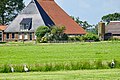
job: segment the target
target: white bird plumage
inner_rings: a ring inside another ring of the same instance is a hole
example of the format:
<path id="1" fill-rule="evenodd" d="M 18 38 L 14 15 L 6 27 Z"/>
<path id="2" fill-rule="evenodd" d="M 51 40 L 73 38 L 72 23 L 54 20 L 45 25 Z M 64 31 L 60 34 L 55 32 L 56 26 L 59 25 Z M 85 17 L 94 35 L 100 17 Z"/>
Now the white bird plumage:
<path id="1" fill-rule="evenodd" d="M 11 67 L 11 72 L 14 72 L 14 69 L 11 65 L 10 69 Z"/>
<path id="2" fill-rule="evenodd" d="M 24 71 L 27 72 L 28 72 L 29 69 L 28 69 L 26 65 L 24 65 Z"/>
<path id="3" fill-rule="evenodd" d="M 111 68 L 114 68 L 115 67 L 115 63 L 113 59 L 111 63 Z"/>

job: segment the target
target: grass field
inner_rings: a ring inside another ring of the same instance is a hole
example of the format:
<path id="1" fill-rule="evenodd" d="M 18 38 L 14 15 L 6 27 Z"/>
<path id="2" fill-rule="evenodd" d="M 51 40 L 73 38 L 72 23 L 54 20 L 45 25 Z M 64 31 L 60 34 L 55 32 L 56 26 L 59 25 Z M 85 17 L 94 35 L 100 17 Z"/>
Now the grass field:
<path id="1" fill-rule="evenodd" d="M 55 44 L 40 44 L 34 45 L 26 44 L 22 45 L 18 44 L 14 44 L 4 45 L 0 46 L 0 64 L 25 64 L 42 63 L 60 62 L 81 61 L 96 60 L 100 60 L 105 61 L 103 60 L 111 61 L 113 59 L 120 60 L 120 42 L 103 42 L 87 43 L 81 42 L 83 43 L 71 43 L 59 44 L 61 43 Z"/>
<path id="2" fill-rule="evenodd" d="M 66 71 L 50 72 L 38 72 L 22 73 L 6 73 L 8 74 L 4 73 L 0 73 L 0 80 L 120 80 L 120 69 L 106 69 L 108 70 L 104 69 L 106 70 L 102 69 L 104 70 L 88 70 L 72 71 Z"/>
<path id="3" fill-rule="evenodd" d="M 120 42 L 95 42 L 91 43 L 87 42 L 67 43 L 55 43 L 41 44 L 37 44 L 29 43 L 25 42 L 24 44 L 20 43 L 16 43 L 12 42 L 14 43 L 9 43 L 0 45 L 0 71 L 1 73 L 5 72 L 6 73 L 10 72 L 10 68 L 11 64 L 15 69 L 15 72 L 23 72 L 23 65 L 26 64 L 27 64 L 30 71 L 49 71 L 72 70 L 91 69 L 109 69 L 110 67 L 109 65 L 112 59 L 115 59 L 117 62 L 115 67 L 118 68 L 120 68 L 120 61 Z"/>

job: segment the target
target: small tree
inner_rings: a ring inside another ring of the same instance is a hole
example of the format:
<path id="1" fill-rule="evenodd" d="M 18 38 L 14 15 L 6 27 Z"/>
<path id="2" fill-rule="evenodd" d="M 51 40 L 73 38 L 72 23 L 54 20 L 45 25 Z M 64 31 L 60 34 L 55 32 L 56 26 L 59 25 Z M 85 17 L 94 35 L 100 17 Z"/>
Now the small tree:
<path id="1" fill-rule="evenodd" d="M 72 19 L 78 24 L 82 26 L 82 29 L 83 27 L 86 31 L 87 29 L 92 27 L 92 25 L 91 25 L 86 21 L 81 21 L 79 17 L 77 17 L 71 16 Z"/>
<path id="2" fill-rule="evenodd" d="M 65 27 L 64 26 L 60 27 L 55 26 L 51 26 L 51 28 L 50 28 L 46 26 L 41 26 L 39 27 L 38 27 L 35 33 L 35 34 L 37 37 L 37 41 L 42 42 L 44 42 L 56 40 L 67 40 L 68 38 L 68 36 L 64 33 Z"/>
<path id="3" fill-rule="evenodd" d="M 51 34 L 53 34 L 53 39 L 56 40 L 66 40 L 68 38 L 66 34 L 64 33 L 65 27 L 64 26 L 60 27 L 54 26 L 52 27 L 51 28 Z"/>
<path id="4" fill-rule="evenodd" d="M 37 40 L 40 41 L 42 37 L 44 37 L 45 34 L 50 32 L 50 31 L 49 27 L 45 26 L 42 26 L 38 27 L 35 33 L 36 37 L 37 35 Z"/>

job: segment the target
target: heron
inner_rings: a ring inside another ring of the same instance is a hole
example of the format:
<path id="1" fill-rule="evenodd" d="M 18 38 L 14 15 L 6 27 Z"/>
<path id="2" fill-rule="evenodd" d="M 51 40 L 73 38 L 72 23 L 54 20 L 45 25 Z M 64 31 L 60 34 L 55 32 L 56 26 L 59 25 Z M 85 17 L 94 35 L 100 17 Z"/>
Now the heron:
<path id="1" fill-rule="evenodd" d="M 24 65 L 24 71 L 27 72 L 28 72 L 28 69 L 26 65 Z"/>

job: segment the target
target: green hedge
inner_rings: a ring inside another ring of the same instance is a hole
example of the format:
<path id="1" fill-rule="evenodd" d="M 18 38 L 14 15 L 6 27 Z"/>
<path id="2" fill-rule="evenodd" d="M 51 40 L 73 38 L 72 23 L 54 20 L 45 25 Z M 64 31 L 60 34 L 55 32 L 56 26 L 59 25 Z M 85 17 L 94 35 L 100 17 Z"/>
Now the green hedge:
<path id="1" fill-rule="evenodd" d="M 49 63 L 39 64 L 35 64 L 27 65 L 27 66 L 30 72 L 31 70 L 31 72 L 38 71 L 44 72 L 49 71 L 53 71 L 68 70 L 78 70 L 93 69 L 108 69 L 112 68 L 111 66 L 111 62 L 107 62 L 99 60 L 97 61 L 86 61 L 82 62 L 78 61 L 69 62 L 57 63 Z M 5 65 L 1 65 L 0 68 L 0 73 L 7 73 L 11 72 L 10 68 L 11 64 L 10 65 L 6 64 Z M 13 67 L 15 72 L 24 72 L 24 66 L 22 65 L 12 65 L 12 67 Z M 120 68 L 120 62 L 116 60 L 115 61 L 115 67 L 114 68 Z"/>

